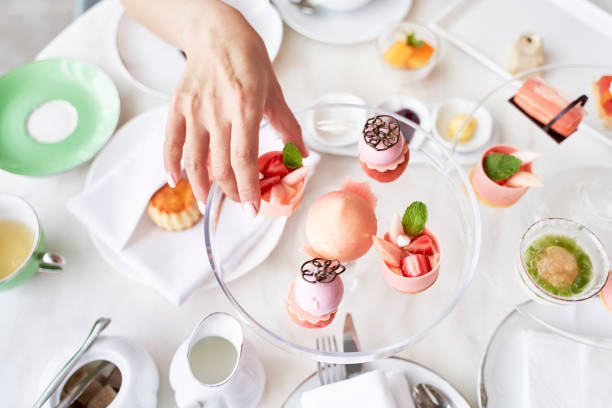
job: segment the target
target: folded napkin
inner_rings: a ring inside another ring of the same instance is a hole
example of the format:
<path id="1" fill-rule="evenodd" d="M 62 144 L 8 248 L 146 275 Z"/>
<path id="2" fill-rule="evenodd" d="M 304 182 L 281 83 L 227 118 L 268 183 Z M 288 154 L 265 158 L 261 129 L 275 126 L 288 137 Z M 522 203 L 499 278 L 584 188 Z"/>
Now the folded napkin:
<path id="1" fill-rule="evenodd" d="M 197 288 L 212 278 L 204 242 L 203 219 L 197 225 L 185 231 L 169 232 L 157 228 L 145 213 L 146 206 L 152 194 L 165 183 L 162 156 L 163 134 L 161 129 L 147 136 L 134 152 L 129 154 L 107 175 L 68 201 L 68 208 L 91 232 L 120 257 L 123 262 L 139 275 L 140 280 L 149 283 L 173 303 L 180 304 Z M 228 199 L 224 202 L 218 223 L 225 227 L 217 229 L 214 239 L 219 243 L 215 254 L 221 261 L 225 270 L 238 274 L 254 267 L 264 260 L 278 243 L 287 218 L 272 219 L 261 216 L 251 219 L 244 215 L 240 205 Z M 260 151 L 282 149 L 282 144 L 272 131 L 263 131 L 260 138 Z M 313 172 L 319 156 L 313 153 L 305 162 Z"/>
<path id="2" fill-rule="evenodd" d="M 594 347 L 572 341 L 550 332 L 529 329 L 522 332 L 523 360 L 523 408 L 574 408 L 578 407 L 601 408 L 609 408 L 612 404 L 612 351 Z"/>
<path id="3" fill-rule="evenodd" d="M 381 408 L 414 408 L 408 383 L 403 373 L 397 370 L 384 372 L 380 370 L 374 370 L 346 380 L 319 387 L 303 393 L 301 397 L 301 403 L 303 408 Z"/>

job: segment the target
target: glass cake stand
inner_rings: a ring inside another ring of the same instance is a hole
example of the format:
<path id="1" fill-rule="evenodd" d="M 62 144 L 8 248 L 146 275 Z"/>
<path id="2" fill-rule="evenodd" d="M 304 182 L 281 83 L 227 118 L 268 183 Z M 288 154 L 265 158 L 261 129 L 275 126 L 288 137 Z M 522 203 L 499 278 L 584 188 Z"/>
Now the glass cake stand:
<path id="1" fill-rule="evenodd" d="M 290 352 L 318 361 L 349 364 L 370 361 L 390 356 L 404 350 L 424 336 L 450 313 L 464 294 L 475 273 L 481 246 L 481 225 L 479 208 L 465 172 L 429 133 L 417 125 L 396 114 L 374 107 L 346 104 L 326 104 L 309 107 L 295 114 L 304 132 L 317 132 L 319 139 L 326 138 L 332 143 L 344 145 L 348 149 L 357 149 L 356 143 L 367 118 L 380 114 L 394 116 L 405 130 L 411 128 L 415 131 L 409 142 L 410 154 L 421 154 L 426 164 L 409 165 L 398 179 L 390 183 L 379 183 L 365 175 L 357 158 L 322 154 L 314 172 L 308 180 L 303 201 L 289 218 L 278 245 L 268 258 L 252 270 L 246 278 L 230 282 L 233 270 L 222 256 L 215 237 L 225 235 L 221 230 L 235 227 L 237 220 L 228 221 L 221 216 L 223 195 L 216 183 L 212 186 L 205 212 L 205 240 L 212 270 L 220 287 L 244 321 L 265 339 Z M 297 276 L 303 263 L 310 258 L 299 250 L 306 243 L 305 222 L 309 208 L 316 199 L 326 193 L 338 189 L 347 176 L 357 181 L 369 181 L 372 190 L 378 199 L 376 210 L 379 237 L 387 232 L 392 214 L 396 212 L 401 215 L 410 203 L 417 200 L 427 203 L 429 214 L 427 228 L 435 233 L 443 251 L 439 276 L 433 286 L 417 294 L 401 294 L 386 284 L 380 270 L 380 259 L 373 247 L 361 258 L 348 263 L 342 276 L 345 292 L 334 321 L 324 328 L 310 329 L 299 327 L 290 320 L 284 307 L 289 285 Z M 351 313 L 362 348 L 360 352 L 322 351 L 315 347 L 316 339 L 334 335 L 341 345 L 343 324 L 347 313 Z M 283 146 L 278 139 L 278 145 L 260 149 L 260 154 L 270 150 L 278 150 Z M 260 132 L 276 134 L 270 126 L 264 125 Z"/>
<path id="2" fill-rule="evenodd" d="M 477 108 L 484 106 L 495 113 L 496 121 L 512 124 L 502 129 L 503 143 L 527 150 L 536 150 L 544 155 L 534 163 L 535 173 L 543 180 L 544 188 L 532 188 L 511 208 L 499 209 L 482 206 L 483 224 L 487 226 L 483 234 L 483 252 L 488 256 L 482 258 L 480 266 L 495 292 L 500 298 L 510 302 L 519 312 L 558 334 L 588 344 L 612 349 L 612 313 L 607 309 L 598 294 L 588 299 L 564 305 L 525 303 L 530 298 L 518 273 L 517 262 L 522 236 L 534 222 L 548 218 L 566 218 L 581 224 L 596 235 L 605 250 L 599 252 L 605 260 L 612 255 L 612 164 L 609 159 L 612 145 L 612 130 L 604 128 L 598 114 L 591 84 L 604 75 L 612 75 L 612 66 L 595 64 L 566 64 L 543 66 L 514 76 L 489 92 L 477 103 L 464 122 L 463 127 Z M 587 113 L 576 132 L 560 143 L 554 140 L 529 118 L 508 102 L 526 78 L 538 73 L 544 80 L 558 89 L 571 101 L 585 94 L 589 99 L 583 107 Z M 589 143 L 589 153 L 580 157 L 574 147 Z M 501 241 L 513 244 L 498 245 Z M 456 148 L 456 144 L 450 148 L 451 152 Z"/>

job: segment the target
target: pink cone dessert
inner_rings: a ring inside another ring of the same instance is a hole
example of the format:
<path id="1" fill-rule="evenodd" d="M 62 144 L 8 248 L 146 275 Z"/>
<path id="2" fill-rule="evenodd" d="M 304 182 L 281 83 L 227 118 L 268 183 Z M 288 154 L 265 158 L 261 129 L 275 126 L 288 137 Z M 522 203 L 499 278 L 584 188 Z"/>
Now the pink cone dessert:
<path id="1" fill-rule="evenodd" d="M 369 119 L 364 127 L 363 134 L 358 143 L 359 159 L 363 170 L 371 177 L 380 182 L 390 182 L 398 178 L 403 172 L 408 164 L 409 156 L 409 149 L 407 144 L 401 131 L 399 122 L 393 117 L 385 115 L 379 115 Z"/>
<path id="2" fill-rule="evenodd" d="M 343 284 L 339 275 L 345 271 L 345 267 L 337 261 L 333 261 L 320 258 L 315 258 L 304 263 L 301 269 L 301 275 L 297 277 L 295 281 L 290 284 L 289 291 L 285 303 L 287 312 L 291 320 L 299 326 L 309 328 L 321 328 L 332 322 L 342 299 L 344 290 Z"/>
<path id="3" fill-rule="evenodd" d="M 376 235 L 377 227 L 377 220 L 374 211 L 376 200 L 369 187 L 368 183 L 358 183 L 348 178 L 339 190 L 327 193 L 315 201 L 309 211 L 306 223 L 306 233 L 309 244 L 303 248 L 303 251 L 313 257 L 319 257 L 327 259 L 337 259 L 343 262 L 352 261 L 364 255 L 372 245 L 372 235 Z"/>
<path id="4" fill-rule="evenodd" d="M 540 155 L 534 152 L 522 151 L 512 146 L 506 145 L 496 145 L 486 150 L 480 160 L 470 172 L 470 180 L 478 199 L 485 204 L 489 206 L 502 208 L 511 206 L 517 202 L 527 191 L 531 187 L 541 187 L 543 183 L 533 174 L 532 167 L 532 162 Z M 513 155 L 522 160 L 522 164 L 518 171 L 508 179 L 501 182 L 492 180 L 487 175 L 484 168 L 484 161 L 486 156 L 491 153 L 500 153 Z"/>
<path id="5" fill-rule="evenodd" d="M 375 247 L 381 258 L 381 272 L 386 282 L 396 290 L 406 293 L 418 293 L 428 288 L 438 279 L 441 257 L 441 247 L 435 235 L 425 227 L 422 233 L 414 237 L 409 237 L 405 235 L 399 215 L 394 214 L 389 231 L 383 238 L 373 237 Z M 402 247 L 397 243 L 402 243 Z"/>

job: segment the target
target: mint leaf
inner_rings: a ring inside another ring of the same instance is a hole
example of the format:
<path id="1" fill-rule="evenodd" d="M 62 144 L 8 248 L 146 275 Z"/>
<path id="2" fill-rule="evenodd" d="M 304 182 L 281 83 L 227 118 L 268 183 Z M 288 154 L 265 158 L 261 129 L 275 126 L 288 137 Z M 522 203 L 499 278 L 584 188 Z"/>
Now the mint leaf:
<path id="1" fill-rule="evenodd" d="M 283 156 L 282 161 L 288 168 L 292 169 L 296 169 L 302 166 L 302 157 L 300 152 L 296 145 L 292 142 L 288 142 L 284 147 L 282 152 Z"/>
<path id="2" fill-rule="evenodd" d="M 491 153 L 486 156 L 484 160 L 484 168 L 485 172 L 490 179 L 494 181 L 504 180 L 510 177 L 518 171 L 522 163 L 520 159 L 512 155 L 497 153 Z"/>
<path id="3" fill-rule="evenodd" d="M 420 40 L 416 40 L 414 31 L 413 33 L 408 34 L 406 38 L 406 43 L 411 46 L 414 46 L 418 48 L 422 47 L 424 43 L 424 41 Z"/>
<path id="4" fill-rule="evenodd" d="M 426 205 L 419 201 L 415 201 L 407 207 L 402 218 L 402 223 L 404 231 L 408 236 L 413 237 L 418 235 L 422 233 L 428 218 L 428 214 Z"/>

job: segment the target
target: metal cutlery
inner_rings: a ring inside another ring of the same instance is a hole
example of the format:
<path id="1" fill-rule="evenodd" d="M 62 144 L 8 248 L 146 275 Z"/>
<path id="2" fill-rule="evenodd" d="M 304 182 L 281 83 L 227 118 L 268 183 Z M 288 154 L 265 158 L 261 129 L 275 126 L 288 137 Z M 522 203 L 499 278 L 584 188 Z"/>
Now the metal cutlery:
<path id="1" fill-rule="evenodd" d="M 94 324 L 88 336 L 76 352 L 66 363 L 49 384 L 42 393 L 38 400 L 33 404 L 33 408 L 41 408 L 52 394 L 53 394 L 70 371 L 77 363 L 80 358 L 89 348 L 94 341 L 105 328 L 107 327 L 111 320 L 108 318 L 100 317 Z"/>
<path id="2" fill-rule="evenodd" d="M 361 346 L 358 339 L 353 323 L 352 315 L 349 313 L 347 313 L 345 319 L 343 334 L 343 352 L 357 352 L 361 351 Z M 363 370 L 363 362 L 358 364 L 348 364 L 344 366 L 346 374 L 344 375 L 348 378 L 357 375 L 361 374 Z"/>
<path id="3" fill-rule="evenodd" d="M 311 0 L 289 0 L 292 4 L 298 8 L 302 13 L 307 14 L 314 14 L 316 11 L 316 7 L 309 1 Z"/>
<path id="4" fill-rule="evenodd" d="M 429 384 L 419 383 L 414 387 L 412 395 L 417 408 L 452 408 L 452 406 L 448 399 L 444 396 L 440 390 Z"/>
<path id="5" fill-rule="evenodd" d="M 321 386 L 344 380 L 346 377 L 346 373 L 343 365 L 328 363 L 317 362 L 317 371 Z M 338 352 L 338 345 L 335 336 L 325 336 L 316 339 L 316 346 L 317 350 L 327 352 Z"/>

